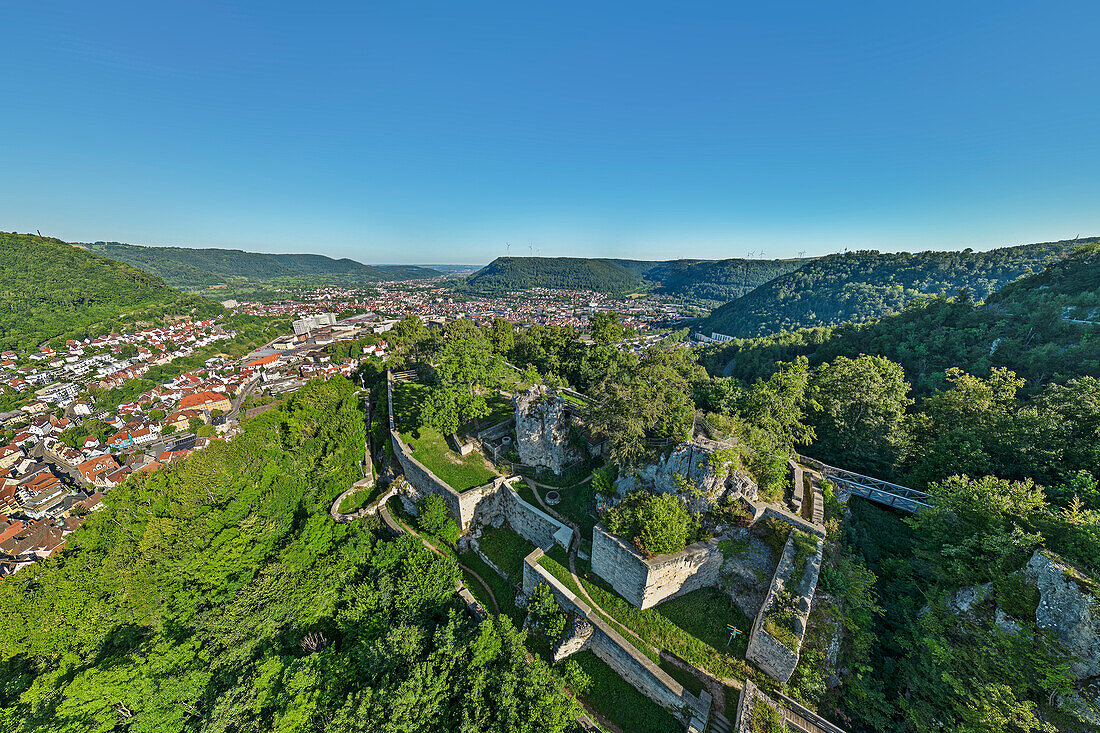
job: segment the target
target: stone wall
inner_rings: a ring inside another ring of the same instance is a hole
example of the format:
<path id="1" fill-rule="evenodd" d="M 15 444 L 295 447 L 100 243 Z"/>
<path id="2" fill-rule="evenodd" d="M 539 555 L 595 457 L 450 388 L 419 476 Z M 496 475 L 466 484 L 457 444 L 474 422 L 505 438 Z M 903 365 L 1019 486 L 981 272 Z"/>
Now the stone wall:
<path id="1" fill-rule="evenodd" d="M 492 497 L 487 497 L 476 506 L 473 522 L 480 525 L 490 525 L 498 527 L 505 522 L 518 534 L 536 546 L 548 551 L 556 543 L 568 550 L 573 538 L 573 530 L 561 522 L 523 500 L 507 482 L 502 481 L 500 487 Z"/>
<path id="2" fill-rule="evenodd" d="M 663 601 L 704 587 L 717 586 L 724 558 L 719 549 L 717 540 L 696 543 L 679 552 L 646 558 L 627 542 L 607 532 L 600 526 L 595 526 L 593 533 L 591 561 L 592 570 L 611 585 L 627 601 L 640 608 L 649 608 Z"/>
<path id="3" fill-rule="evenodd" d="M 606 623 L 582 600 L 538 563 L 544 553 L 536 548 L 524 561 L 523 593 L 530 598 L 540 583 L 548 584 L 562 608 L 574 613 L 592 626 L 592 634 L 587 643 L 588 647 L 626 681 L 655 702 L 683 717 L 681 711 L 686 707 L 690 712 L 688 729 L 702 732 L 709 717 L 711 702 L 710 695 L 704 691 L 700 697 L 694 696 Z"/>
<path id="4" fill-rule="evenodd" d="M 462 531 L 466 531 L 472 521 L 478 505 L 485 497 L 494 495 L 507 478 L 498 478 L 485 485 L 459 493 L 414 458 L 408 447 L 402 440 L 395 426 L 392 394 L 393 388 L 391 375 L 387 372 L 387 393 L 389 416 L 389 429 L 392 445 L 397 459 L 411 487 L 409 495 L 401 497 L 409 504 L 415 505 L 421 498 L 430 495 L 442 496 L 451 510 L 451 514 Z"/>
<path id="5" fill-rule="evenodd" d="M 795 571 L 794 562 L 796 553 L 795 538 L 793 532 L 787 542 L 763 605 L 755 618 L 749 638 L 746 659 L 754 663 L 763 671 L 776 680 L 784 683 L 788 681 L 798 663 L 800 647 L 806 632 L 806 625 L 816 588 L 822 560 L 823 543 L 819 538 L 816 552 L 805 561 L 805 568 L 797 584 L 789 583 Z M 795 634 L 797 638 L 797 648 L 791 649 L 769 634 L 764 627 L 765 616 L 777 600 L 779 593 L 786 590 L 795 596 L 798 615 L 795 625 Z"/>
<path id="6" fill-rule="evenodd" d="M 568 405 L 564 399 L 540 386 L 533 386 L 514 398 L 515 408 L 516 446 L 521 462 L 527 465 L 547 467 L 559 475 L 564 467 L 579 457 L 570 444 L 569 429 L 571 420 Z"/>
<path id="7" fill-rule="evenodd" d="M 514 417 L 486 428 L 477 433 L 478 440 L 485 442 L 495 440 L 511 433 L 515 425 Z"/>

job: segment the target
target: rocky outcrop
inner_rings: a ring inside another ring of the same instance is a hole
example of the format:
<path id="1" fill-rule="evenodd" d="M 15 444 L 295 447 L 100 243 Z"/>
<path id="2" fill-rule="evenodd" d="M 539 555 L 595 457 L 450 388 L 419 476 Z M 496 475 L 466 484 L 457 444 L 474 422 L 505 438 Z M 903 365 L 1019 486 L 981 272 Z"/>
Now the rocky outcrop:
<path id="1" fill-rule="evenodd" d="M 648 464 L 623 474 L 616 482 L 616 489 L 622 495 L 641 488 L 657 493 L 678 493 L 687 500 L 689 508 L 697 512 L 709 510 L 723 497 L 757 499 L 758 487 L 748 475 L 735 469 L 733 465 L 730 445 L 700 437 L 677 445 L 673 451 L 655 464 Z M 684 491 L 684 480 L 691 490 Z"/>
<path id="2" fill-rule="evenodd" d="M 724 558 L 720 573 L 719 587 L 732 597 L 735 603 L 748 618 L 754 618 L 761 608 L 769 589 L 777 564 L 769 547 L 747 529 L 735 528 L 720 538 L 719 546 Z"/>
<path id="3" fill-rule="evenodd" d="M 585 648 L 593 634 L 593 627 L 588 621 L 574 614 L 571 626 L 555 646 L 552 651 L 551 661 L 555 663 Z"/>
<path id="4" fill-rule="evenodd" d="M 570 444 L 569 436 L 570 414 L 565 400 L 539 386 L 534 386 L 515 396 L 517 449 L 522 463 L 532 466 L 548 467 L 557 474 L 567 465 L 579 457 Z"/>
<path id="5" fill-rule="evenodd" d="M 1070 672 L 1078 679 L 1100 676 L 1100 600 L 1097 596 L 1100 583 L 1088 577 L 1075 567 L 1046 551 L 1036 551 L 1026 566 L 1026 572 L 1037 584 L 1040 594 L 1040 600 L 1036 613 L 1036 623 L 1040 628 L 1051 630 L 1060 642 L 1076 659 L 1070 660 Z"/>

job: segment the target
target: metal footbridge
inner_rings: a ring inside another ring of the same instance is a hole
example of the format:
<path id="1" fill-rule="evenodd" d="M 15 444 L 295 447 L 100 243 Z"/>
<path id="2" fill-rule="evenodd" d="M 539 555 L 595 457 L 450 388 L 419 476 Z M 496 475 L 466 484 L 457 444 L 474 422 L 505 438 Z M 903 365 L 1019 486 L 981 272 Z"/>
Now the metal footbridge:
<path id="1" fill-rule="evenodd" d="M 826 478 L 849 489 L 853 494 L 884 505 L 906 511 L 916 512 L 930 507 L 930 494 L 877 478 L 829 465 L 802 455 L 801 462 L 817 470 Z"/>

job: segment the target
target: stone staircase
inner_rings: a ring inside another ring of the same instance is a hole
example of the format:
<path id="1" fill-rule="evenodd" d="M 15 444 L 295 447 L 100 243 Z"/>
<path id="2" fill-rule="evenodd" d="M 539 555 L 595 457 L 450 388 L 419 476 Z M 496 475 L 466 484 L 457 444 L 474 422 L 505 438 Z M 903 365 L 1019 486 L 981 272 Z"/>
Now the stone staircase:
<path id="1" fill-rule="evenodd" d="M 414 382 L 418 382 L 418 375 L 417 371 L 413 369 L 396 372 L 392 372 L 392 380 L 397 383 Z"/>

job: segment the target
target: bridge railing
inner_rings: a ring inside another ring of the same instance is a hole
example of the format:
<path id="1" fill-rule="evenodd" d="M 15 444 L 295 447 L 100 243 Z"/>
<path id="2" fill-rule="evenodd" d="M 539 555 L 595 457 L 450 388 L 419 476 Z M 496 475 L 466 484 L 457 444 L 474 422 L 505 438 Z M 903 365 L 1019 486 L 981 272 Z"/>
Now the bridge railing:
<path id="1" fill-rule="evenodd" d="M 798 456 L 801 462 L 817 470 L 832 481 L 845 485 L 856 495 L 890 506 L 909 511 L 917 511 L 930 507 L 930 494 L 881 479 L 829 465 L 817 460 L 804 456 Z"/>

